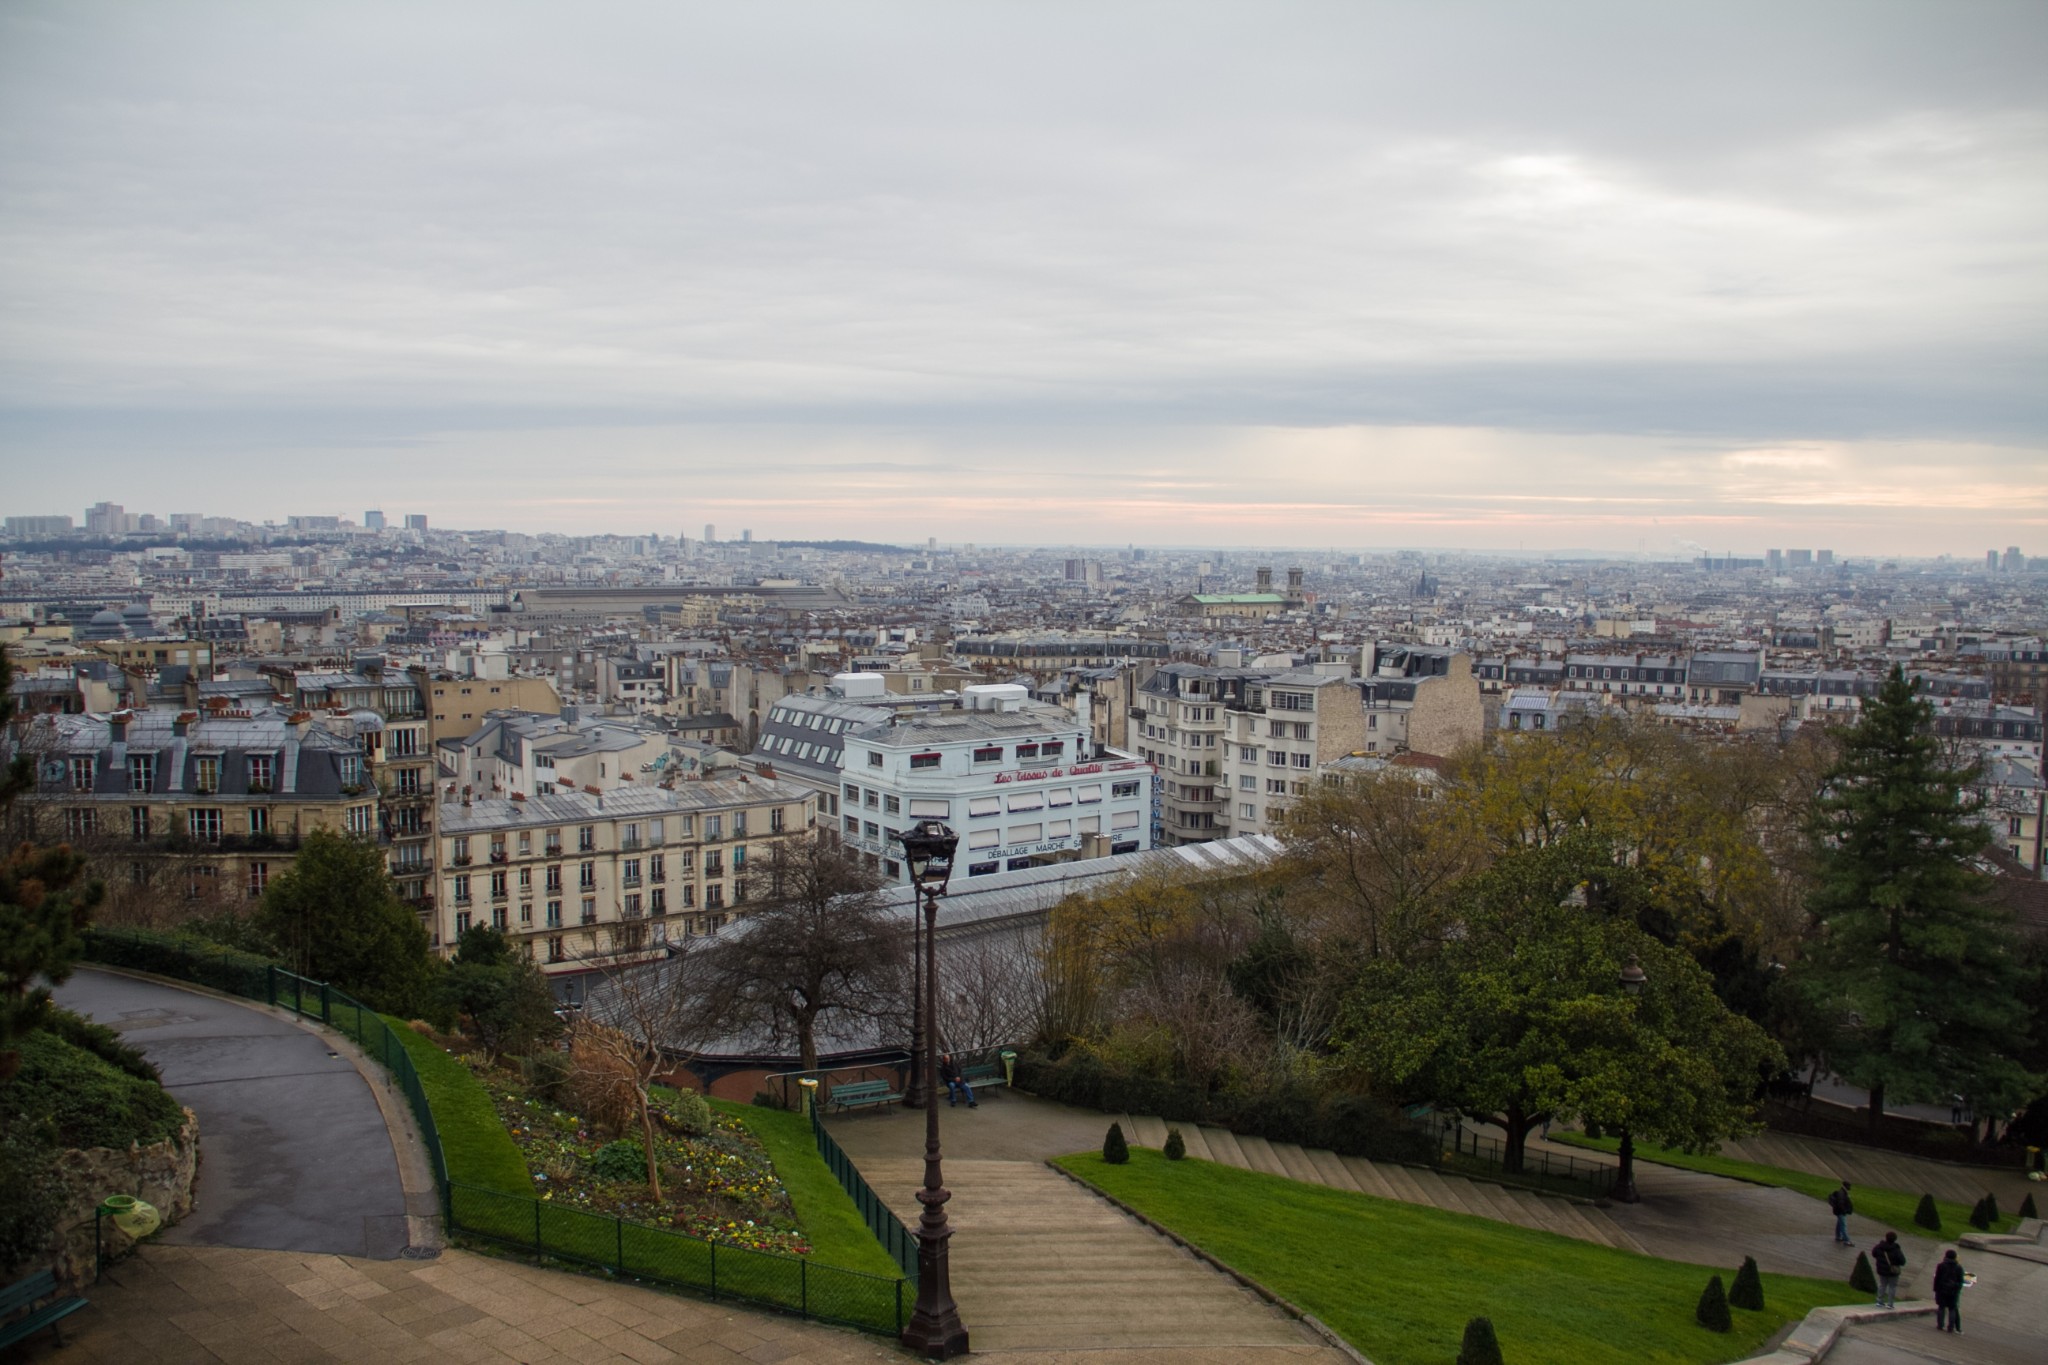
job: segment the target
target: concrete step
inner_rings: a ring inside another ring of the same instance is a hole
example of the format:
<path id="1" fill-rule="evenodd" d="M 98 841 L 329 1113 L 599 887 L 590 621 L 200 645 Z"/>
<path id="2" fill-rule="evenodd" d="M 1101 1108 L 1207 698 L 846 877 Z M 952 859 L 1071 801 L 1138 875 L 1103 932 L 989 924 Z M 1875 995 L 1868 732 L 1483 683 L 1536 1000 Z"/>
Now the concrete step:
<path id="1" fill-rule="evenodd" d="M 1335 1152 L 1324 1149 L 1307 1149 L 1306 1154 L 1317 1170 L 1324 1184 L 1332 1188 L 1353 1192 L 1364 1192 L 1342 1160 Z"/>
<path id="2" fill-rule="evenodd" d="M 1243 1169 L 1253 1169 L 1234 1135 L 1224 1129 L 1204 1126 L 1201 1130 L 1214 1157 L 1219 1163 Z"/>
<path id="3" fill-rule="evenodd" d="M 1339 1160 L 1358 1185 L 1361 1192 L 1377 1197 L 1393 1200 L 1401 1198 L 1386 1179 L 1383 1172 L 1376 1164 L 1365 1158 L 1352 1156 L 1340 1156 Z"/>
<path id="4" fill-rule="evenodd" d="M 1325 1184 L 1324 1178 L 1303 1147 L 1294 1143 L 1269 1140 L 1269 1145 L 1289 1178 L 1309 1184 Z"/>
<path id="5" fill-rule="evenodd" d="M 1174 1125 L 1181 1130 L 1188 1157 L 1214 1161 L 1218 1159 L 1213 1153 L 1205 1135 L 1205 1130 L 1194 1123 Z"/>
<path id="6" fill-rule="evenodd" d="M 1396 1163 L 1376 1163 L 1378 1171 L 1397 1199 L 1407 1202 L 1427 1205 L 1434 1202 L 1417 1181 L 1413 1170 Z"/>
<path id="7" fill-rule="evenodd" d="M 1132 1144 L 1155 1149 L 1164 1148 L 1168 1124 L 1155 1117 L 1145 1116 L 1134 1116 L 1126 1130 L 1127 1137 Z"/>
<path id="8" fill-rule="evenodd" d="M 1285 1178 L 1292 1178 L 1281 1162 L 1268 1141 L 1261 1137 L 1250 1135 L 1236 1135 L 1238 1144 L 1248 1163 L 1250 1169 Z"/>

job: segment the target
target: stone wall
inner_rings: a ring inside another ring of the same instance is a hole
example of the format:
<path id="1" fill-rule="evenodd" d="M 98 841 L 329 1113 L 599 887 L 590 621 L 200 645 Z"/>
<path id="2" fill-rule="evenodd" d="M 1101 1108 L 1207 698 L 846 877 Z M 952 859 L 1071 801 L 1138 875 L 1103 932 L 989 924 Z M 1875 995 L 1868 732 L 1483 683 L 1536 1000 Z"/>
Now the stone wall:
<path id="1" fill-rule="evenodd" d="M 199 1158 L 198 1119 L 188 1107 L 182 1128 L 170 1138 L 148 1145 L 134 1144 L 128 1149 L 70 1149 L 59 1155 L 58 1171 L 71 1195 L 58 1223 L 60 1243 L 52 1266 L 60 1281 L 75 1285 L 89 1284 L 94 1274 L 94 1210 L 103 1199 L 114 1194 L 131 1194 L 157 1207 L 167 1227 L 191 1212 Z M 133 1241 L 109 1220 L 100 1223 L 101 1246 L 110 1256 L 125 1253 Z"/>

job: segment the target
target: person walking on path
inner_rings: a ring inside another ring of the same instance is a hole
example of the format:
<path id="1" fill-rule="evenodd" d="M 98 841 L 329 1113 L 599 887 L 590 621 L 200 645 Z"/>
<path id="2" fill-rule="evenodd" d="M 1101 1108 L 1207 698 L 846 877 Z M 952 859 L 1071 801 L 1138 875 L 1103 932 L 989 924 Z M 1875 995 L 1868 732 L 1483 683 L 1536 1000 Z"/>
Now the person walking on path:
<path id="1" fill-rule="evenodd" d="M 1847 1229 L 1846 1218 L 1855 1211 L 1850 1194 L 1850 1184 L 1845 1178 L 1837 1190 L 1830 1193 L 1827 1199 L 1828 1208 L 1835 1214 L 1835 1241 L 1837 1245 L 1848 1246 L 1853 1244 Z"/>
<path id="2" fill-rule="evenodd" d="M 1871 1259 L 1878 1283 L 1876 1305 L 1882 1307 L 1896 1307 L 1899 1281 L 1907 1259 L 1895 1231 L 1887 1231 L 1883 1239 L 1872 1249 Z"/>
<path id="3" fill-rule="evenodd" d="M 1965 1283 L 1966 1273 L 1958 1261 L 1955 1250 L 1949 1250 L 1934 1270 L 1933 1289 L 1936 1306 L 1936 1325 L 1938 1330 L 1961 1333 L 1959 1306 L 1960 1295 Z"/>
<path id="4" fill-rule="evenodd" d="M 940 1055 L 939 1074 L 948 1091 L 948 1107 L 955 1107 L 957 1100 L 963 1097 L 970 1108 L 979 1107 L 970 1085 L 966 1082 L 960 1068 L 950 1052 Z"/>

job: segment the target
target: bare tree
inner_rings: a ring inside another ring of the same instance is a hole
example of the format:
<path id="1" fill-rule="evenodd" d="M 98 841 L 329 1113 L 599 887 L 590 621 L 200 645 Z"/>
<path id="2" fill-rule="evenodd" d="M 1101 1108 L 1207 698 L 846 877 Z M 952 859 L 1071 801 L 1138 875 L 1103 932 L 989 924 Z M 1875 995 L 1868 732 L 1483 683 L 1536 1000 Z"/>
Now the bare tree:
<path id="1" fill-rule="evenodd" d="M 1039 960 L 1022 932 L 1000 930 L 938 939 L 940 1036 L 945 1045 L 956 1052 L 975 1052 L 1024 1040 L 1034 1033 L 1042 995 Z"/>
<path id="2" fill-rule="evenodd" d="M 706 957 L 711 1001 L 731 1027 L 754 1026 L 796 1046 L 802 1070 L 817 1069 L 819 1021 L 833 1013 L 869 1019 L 899 1020 L 907 988 L 907 925 L 880 900 L 881 878 L 818 834 L 776 845 L 767 868 L 768 892 Z"/>
<path id="3" fill-rule="evenodd" d="M 621 963 L 615 955 L 599 968 L 603 983 L 589 995 L 583 1015 L 572 1025 L 569 1036 L 570 1084 L 591 1117 L 622 1127 L 622 1120 L 636 1122 L 641 1132 L 650 1192 L 656 1200 L 663 1198 L 656 1151 L 652 1090 L 657 1078 L 673 1068 L 675 1054 L 699 1049 L 712 1017 L 707 984 L 709 953 L 698 938 L 670 942 L 668 957 L 658 961 Z"/>

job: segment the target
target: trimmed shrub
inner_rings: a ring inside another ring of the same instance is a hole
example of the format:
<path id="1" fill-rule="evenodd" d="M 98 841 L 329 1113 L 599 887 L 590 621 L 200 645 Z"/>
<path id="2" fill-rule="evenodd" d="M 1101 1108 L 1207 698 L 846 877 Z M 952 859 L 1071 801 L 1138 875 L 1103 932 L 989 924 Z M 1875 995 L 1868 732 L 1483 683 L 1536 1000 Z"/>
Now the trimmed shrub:
<path id="1" fill-rule="evenodd" d="M 1696 1320 L 1703 1326 L 1713 1331 L 1726 1333 L 1732 1329 L 1732 1317 L 1727 1296 L 1720 1275 L 1714 1275 L 1710 1279 L 1696 1307 Z"/>
<path id="2" fill-rule="evenodd" d="M 2001 1216 L 1995 1192 L 1987 1192 L 1984 1198 L 1984 1206 L 1990 1223 L 1995 1224 Z"/>
<path id="3" fill-rule="evenodd" d="M 1112 1072 L 1086 1050 L 1073 1050 L 1056 1062 L 1039 1053 L 1022 1053 L 1015 1064 L 1018 1089 L 1077 1107 L 1115 1113 L 1154 1115 L 1170 1123 L 1207 1124 L 1244 1134 L 1378 1160 L 1429 1163 L 1437 1159 L 1437 1145 L 1430 1136 L 1408 1123 L 1397 1108 L 1373 1097 L 1322 1090 L 1302 1082 L 1261 1090 L 1209 1090 L 1189 1083 Z"/>
<path id="4" fill-rule="evenodd" d="M 686 1090 L 677 1092 L 667 1099 L 661 1117 L 664 1126 L 685 1136 L 700 1137 L 712 1130 L 713 1114 L 704 1096 L 697 1092 Z"/>
<path id="5" fill-rule="evenodd" d="M 1865 1294 L 1876 1294 L 1877 1284 L 1871 1264 L 1866 1253 L 1859 1251 L 1848 1282 L 1851 1288 Z"/>
<path id="6" fill-rule="evenodd" d="M 2030 1191 L 2025 1197 L 2018 1210 L 2017 1216 L 2024 1219 L 2039 1217 L 2035 1201 L 2034 1194 Z"/>
<path id="7" fill-rule="evenodd" d="M 141 1051 L 125 1043 L 121 1035 L 113 1029 L 65 1009 L 53 1008 L 46 1012 L 43 1027 L 59 1038 L 102 1059 L 127 1075 L 161 1085 L 160 1073 Z"/>
<path id="8" fill-rule="evenodd" d="M 1913 1220 L 1917 1226 L 1932 1231 L 1939 1231 L 1941 1227 L 1940 1215 L 1936 1204 L 1931 1194 L 1923 1194 L 1915 1209 Z"/>
<path id="9" fill-rule="evenodd" d="M 616 1181 L 645 1181 L 647 1174 L 645 1149 L 638 1143 L 625 1140 L 616 1140 L 598 1149 L 591 1161 L 592 1173 L 602 1179 Z"/>
<path id="10" fill-rule="evenodd" d="M 1728 1303 L 1733 1307 L 1751 1311 L 1760 1311 L 1765 1308 L 1765 1304 L 1759 1269 L 1754 1257 L 1746 1257 L 1734 1278 L 1728 1293 Z"/>
<path id="11" fill-rule="evenodd" d="M 65 1208 L 69 1191 L 57 1168 L 58 1152 L 44 1125 L 26 1121 L 0 1123 L 0 1190 L 6 1193 L 0 1200 L 0 1269 L 25 1265 L 49 1252 L 50 1236 Z"/>
<path id="12" fill-rule="evenodd" d="M 1479 1316 L 1469 1320 L 1465 1327 L 1456 1365 L 1505 1365 L 1494 1327 L 1488 1317 Z"/>
<path id="13" fill-rule="evenodd" d="M 1119 1122 L 1113 1122 L 1107 1132 L 1102 1149 L 1103 1159 L 1110 1164 L 1126 1164 L 1129 1159 L 1129 1148 Z"/>
<path id="14" fill-rule="evenodd" d="M 159 1084 L 117 1070 L 113 1065 L 46 1030 L 37 1030 L 19 1041 L 20 1067 L 15 1076 L 0 1086 L 0 1114 L 6 1121 L 47 1122 L 54 1141 L 61 1147 L 126 1149 L 132 1142 L 153 1143 L 173 1135 L 184 1121 L 181 1107 Z"/>
<path id="15" fill-rule="evenodd" d="M 256 999 L 266 998 L 271 960 L 195 936 L 134 929 L 93 929 L 85 932 L 82 960 L 191 981 L 228 993 Z"/>
<path id="16" fill-rule="evenodd" d="M 529 1092 L 551 1104 L 559 1106 L 569 1102 L 571 1074 L 567 1055 L 551 1049 L 520 1058 L 519 1062 L 523 1080 Z"/>
<path id="17" fill-rule="evenodd" d="M 1990 1229 L 1993 1222 L 1993 1216 L 1989 1209 L 1989 1196 L 1985 1196 L 1976 1202 L 1967 1218 L 1971 1226 L 1980 1230 Z"/>
<path id="18" fill-rule="evenodd" d="M 1163 1155 L 1167 1160 L 1176 1161 L 1184 1159 L 1186 1152 L 1185 1141 L 1179 1128 L 1170 1129 L 1163 1148 Z"/>

